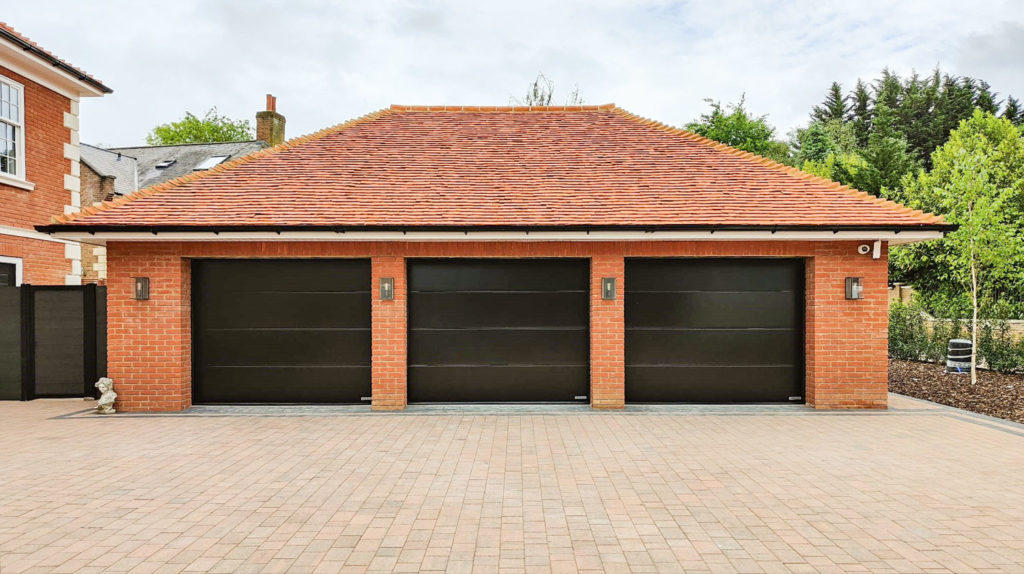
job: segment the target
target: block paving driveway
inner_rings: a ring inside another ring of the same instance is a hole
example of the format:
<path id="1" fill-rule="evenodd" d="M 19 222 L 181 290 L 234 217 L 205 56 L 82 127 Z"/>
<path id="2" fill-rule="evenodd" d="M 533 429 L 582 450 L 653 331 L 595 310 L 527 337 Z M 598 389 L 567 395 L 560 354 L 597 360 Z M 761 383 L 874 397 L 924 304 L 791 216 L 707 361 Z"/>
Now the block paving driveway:
<path id="1" fill-rule="evenodd" d="M 83 411 L 89 403 L 71 399 L 0 403 L 0 572 L 325 572 L 360 571 L 543 572 L 599 571 L 622 572 L 1017 572 L 1024 571 L 1024 427 L 896 396 L 885 413 L 818 413 L 802 407 L 680 407 L 597 414 L 566 407 L 417 408 L 401 414 L 337 408 L 271 407 L 198 408 L 186 414 L 97 416 Z"/>

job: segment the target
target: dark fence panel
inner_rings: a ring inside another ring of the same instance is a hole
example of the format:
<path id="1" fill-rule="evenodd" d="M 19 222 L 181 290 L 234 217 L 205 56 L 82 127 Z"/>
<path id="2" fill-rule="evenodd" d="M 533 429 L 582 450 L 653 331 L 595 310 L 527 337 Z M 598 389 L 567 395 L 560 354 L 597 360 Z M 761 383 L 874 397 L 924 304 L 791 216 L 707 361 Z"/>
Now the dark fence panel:
<path id="1" fill-rule="evenodd" d="M 21 296 L 21 289 L 14 287 L 0 287 L 0 400 L 17 400 L 22 398 L 22 350 L 21 346 L 22 334 L 21 311 L 22 307 Z"/>
<path id="2" fill-rule="evenodd" d="M 75 286 L 41 286 L 23 285 L 16 288 L 0 288 L 0 399 L 30 399 L 38 397 L 66 397 L 95 396 L 95 380 L 106 373 L 106 289 L 95 285 Z"/>

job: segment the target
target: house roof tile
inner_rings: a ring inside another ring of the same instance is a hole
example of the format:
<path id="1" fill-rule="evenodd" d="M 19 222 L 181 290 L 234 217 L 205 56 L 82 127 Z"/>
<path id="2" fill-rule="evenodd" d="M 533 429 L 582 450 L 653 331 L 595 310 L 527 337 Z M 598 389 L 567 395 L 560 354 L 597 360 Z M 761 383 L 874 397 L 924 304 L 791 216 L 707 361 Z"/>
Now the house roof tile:
<path id="1" fill-rule="evenodd" d="M 612 105 L 540 107 L 397 106 L 161 184 L 69 216 L 58 216 L 48 230 L 92 228 L 439 228 L 804 227 L 871 227 L 906 228 L 943 226 L 943 218 L 917 211 L 654 121 L 640 117 Z"/>

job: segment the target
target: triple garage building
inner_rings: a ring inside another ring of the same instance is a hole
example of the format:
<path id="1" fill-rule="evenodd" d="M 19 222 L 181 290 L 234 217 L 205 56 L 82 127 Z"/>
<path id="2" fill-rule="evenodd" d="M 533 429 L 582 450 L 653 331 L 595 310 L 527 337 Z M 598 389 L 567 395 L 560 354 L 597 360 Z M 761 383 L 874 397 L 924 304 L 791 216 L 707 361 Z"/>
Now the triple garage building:
<path id="1" fill-rule="evenodd" d="M 621 408 L 629 403 L 798 402 L 821 408 L 886 406 L 887 246 L 936 238 L 948 227 L 940 218 L 900 206 L 609 106 L 524 108 L 397 106 L 57 220 L 40 231 L 108 247 L 108 367 L 124 411 L 180 410 L 196 403 L 364 403 L 376 409 L 400 409 L 413 402 L 580 402 L 599 408 Z"/>

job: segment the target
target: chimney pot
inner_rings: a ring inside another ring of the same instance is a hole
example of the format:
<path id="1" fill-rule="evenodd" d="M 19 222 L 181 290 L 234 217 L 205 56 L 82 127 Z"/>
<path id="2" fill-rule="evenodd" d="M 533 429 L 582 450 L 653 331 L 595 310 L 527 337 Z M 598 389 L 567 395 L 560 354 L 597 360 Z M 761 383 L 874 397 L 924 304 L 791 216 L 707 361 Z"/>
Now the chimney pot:
<path id="1" fill-rule="evenodd" d="M 285 141 L 285 117 L 276 112 L 276 97 L 270 94 L 266 94 L 266 110 L 257 112 L 256 117 L 256 131 L 257 139 L 267 142 L 268 145 L 275 146 Z"/>

